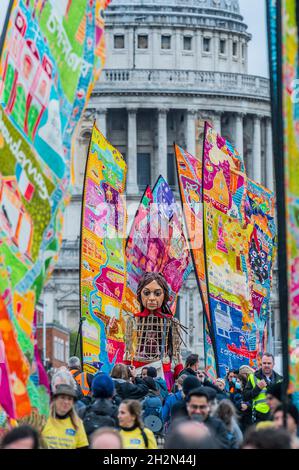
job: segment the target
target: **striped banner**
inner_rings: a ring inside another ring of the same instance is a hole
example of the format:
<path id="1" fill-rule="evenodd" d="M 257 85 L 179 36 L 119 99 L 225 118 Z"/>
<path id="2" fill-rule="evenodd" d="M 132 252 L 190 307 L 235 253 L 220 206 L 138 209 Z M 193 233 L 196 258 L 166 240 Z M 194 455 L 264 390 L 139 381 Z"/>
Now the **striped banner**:
<path id="1" fill-rule="evenodd" d="M 124 195 L 126 176 L 126 164 L 122 156 L 104 137 L 94 124 L 92 133 L 86 167 L 82 208 L 81 237 L 80 283 L 82 332 L 82 345 L 83 363 L 87 372 L 91 365 L 109 373 L 116 362 L 121 362 L 124 352 L 124 334 L 121 307 L 125 297 L 126 275 L 125 249 L 126 227 L 126 208 Z"/>

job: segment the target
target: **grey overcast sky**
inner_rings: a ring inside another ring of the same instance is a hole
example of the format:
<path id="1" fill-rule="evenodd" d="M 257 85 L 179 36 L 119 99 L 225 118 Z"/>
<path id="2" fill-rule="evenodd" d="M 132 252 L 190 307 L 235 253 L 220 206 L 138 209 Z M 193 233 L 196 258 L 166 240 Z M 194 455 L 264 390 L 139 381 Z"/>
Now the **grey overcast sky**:
<path id="1" fill-rule="evenodd" d="M 266 8 L 266 0 L 239 0 L 241 12 L 248 26 L 248 30 L 252 35 L 252 39 L 249 46 L 249 74 L 269 77 L 268 67 L 267 44 Z M 1 4 L 0 15 L 0 31 L 2 31 L 5 15 L 9 0 L 0 0 Z"/>

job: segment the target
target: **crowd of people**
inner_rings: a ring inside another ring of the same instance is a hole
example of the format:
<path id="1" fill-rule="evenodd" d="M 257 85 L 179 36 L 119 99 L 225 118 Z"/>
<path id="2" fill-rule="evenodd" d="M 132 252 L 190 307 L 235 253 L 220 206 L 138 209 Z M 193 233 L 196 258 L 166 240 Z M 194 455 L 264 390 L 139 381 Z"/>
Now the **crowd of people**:
<path id="1" fill-rule="evenodd" d="M 289 399 L 287 403 L 282 404 L 282 377 L 274 371 L 274 357 L 266 352 L 262 357 L 261 368 L 255 371 L 248 366 L 243 366 L 238 370 L 230 370 L 224 379 L 219 378 L 213 382 L 199 367 L 198 355 L 192 354 L 188 356 L 184 366 L 176 367 L 176 379 L 172 391 L 167 390 L 166 383 L 162 377 L 158 377 L 157 370 L 151 366 L 143 367 L 139 375 L 133 366 L 116 364 L 109 375 L 102 372 L 93 375 L 82 371 L 79 357 L 70 357 L 67 367 L 60 368 L 51 374 L 51 401 L 49 417 L 42 429 L 35 429 L 27 424 L 20 425 L 8 431 L 1 440 L 1 448 L 10 449 L 35 449 L 39 448 L 62 449 L 90 448 L 95 449 L 274 449 L 299 448 L 298 434 L 299 412 Z M 284 421 L 284 413 L 286 413 L 286 427 Z"/>

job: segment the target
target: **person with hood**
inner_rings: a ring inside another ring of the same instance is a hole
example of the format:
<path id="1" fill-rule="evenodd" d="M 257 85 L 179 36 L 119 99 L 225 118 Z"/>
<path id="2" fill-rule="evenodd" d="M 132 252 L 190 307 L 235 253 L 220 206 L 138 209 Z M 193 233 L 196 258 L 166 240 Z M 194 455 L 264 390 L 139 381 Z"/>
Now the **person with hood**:
<path id="1" fill-rule="evenodd" d="M 157 386 L 159 394 L 163 404 L 168 394 L 169 394 L 166 382 L 162 377 L 158 377 L 157 375 L 157 371 L 155 367 L 149 366 L 147 369 L 147 376 L 153 378 Z"/>
<path id="2" fill-rule="evenodd" d="M 136 376 L 136 371 L 135 367 L 131 366 L 127 366 L 121 363 L 117 363 L 113 368 L 111 372 L 111 377 L 113 380 L 116 392 L 116 397 L 118 401 L 118 405 L 123 399 L 139 400 L 143 398 L 147 395 L 148 391 L 148 387 L 142 378 Z"/>
<path id="3" fill-rule="evenodd" d="M 91 403 L 82 410 L 80 410 L 79 414 L 83 422 L 87 436 L 89 436 L 96 430 L 102 427 L 110 427 L 114 428 L 118 426 L 118 421 L 117 417 L 118 413 L 118 408 L 112 401 L 115 390 L 114 383 L 110 376 L 103 373 L 99 373 L 94 376 L 91 387 L 92 397 Z"/>

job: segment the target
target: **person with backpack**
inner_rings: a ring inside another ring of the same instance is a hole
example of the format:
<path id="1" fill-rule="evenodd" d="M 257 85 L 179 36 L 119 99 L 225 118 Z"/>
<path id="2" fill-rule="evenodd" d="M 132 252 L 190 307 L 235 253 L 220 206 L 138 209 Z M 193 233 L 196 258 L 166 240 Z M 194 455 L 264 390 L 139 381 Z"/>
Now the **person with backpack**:
<path id="1" fill-rule="evenodd" d="M 141 402 L 134 400 L 125 400 L 119 405 L 118 417 L 120 429 L 120 434 L 122 438 L 124 449 L 157 449 L 157 443 L 154 435 L 152 431 L 144 426 L 141 418 L 142 412 Z"/>
<path id="2" fill-rule="evenodd" d="M 149 389 L 148 393 L 141 403 L 143 412 L 142 413 L 142 418 L 145 425 L 148 428 L 157 436 L 163 432 L 162 404 L 157 385 L 154 379 L 148 376 L 144 378 L 144 382 L 145 382 Z"/>
<path id="3" fill-rule="evenodd" d="M 150 366 L 148 367 L 147 368 L 147 376 L 153 378 L 156 384 L 158 392 L 161 398 L 163 404 L 165 400 L 169 393 L 168 390 L 166 382 L 162 377 L 158 377 L 157 374 L 157 370 L 154 366 Z"/>
<path id="4" fill-rule="evenodd" d="M 90 396 L 91 384 L 92 384 L 93 376 L 92 374 L 82 371 L 81 362 L 79 358 L 75 356 L 73 356 L 69 358 L 68 363 L 68 368 L 74 379 L 80 388 L 82 393 L 84 397 L 86 397 Z"/>
<path id="5" fill-rule="evenodd" d="M 114 428 L 118 427 L 118 408 L 112 401 L 115 390 L 113 380 L 107 375 L 103 373 L 99 373 L 94 376 L 91 387 L 92 393 L 91 403 L 86 406 L 84 410 L 80 410 L 79 415 L 83 421 L 85 431 L 88 437 L 96 430 L 103 427 L 109 427 Z"/>
<path id="6" fill-rule="evenodd" d="M 184 398 L 183 390 L 182 386 L 185 378 L 187 378 L 187 375 L 183 375 L 179 377 L 178 377 L 176 381 L 176 384 L 177 390 L 173 393 L 168 394 L 163 405 L 162 412 L 162 417 L 164 425 L 164 430 L 166 433 L 168 429 L 170 424 L 171 414 L 171 410 L 173 405 L 178 402 L 182 402 Z"/>

